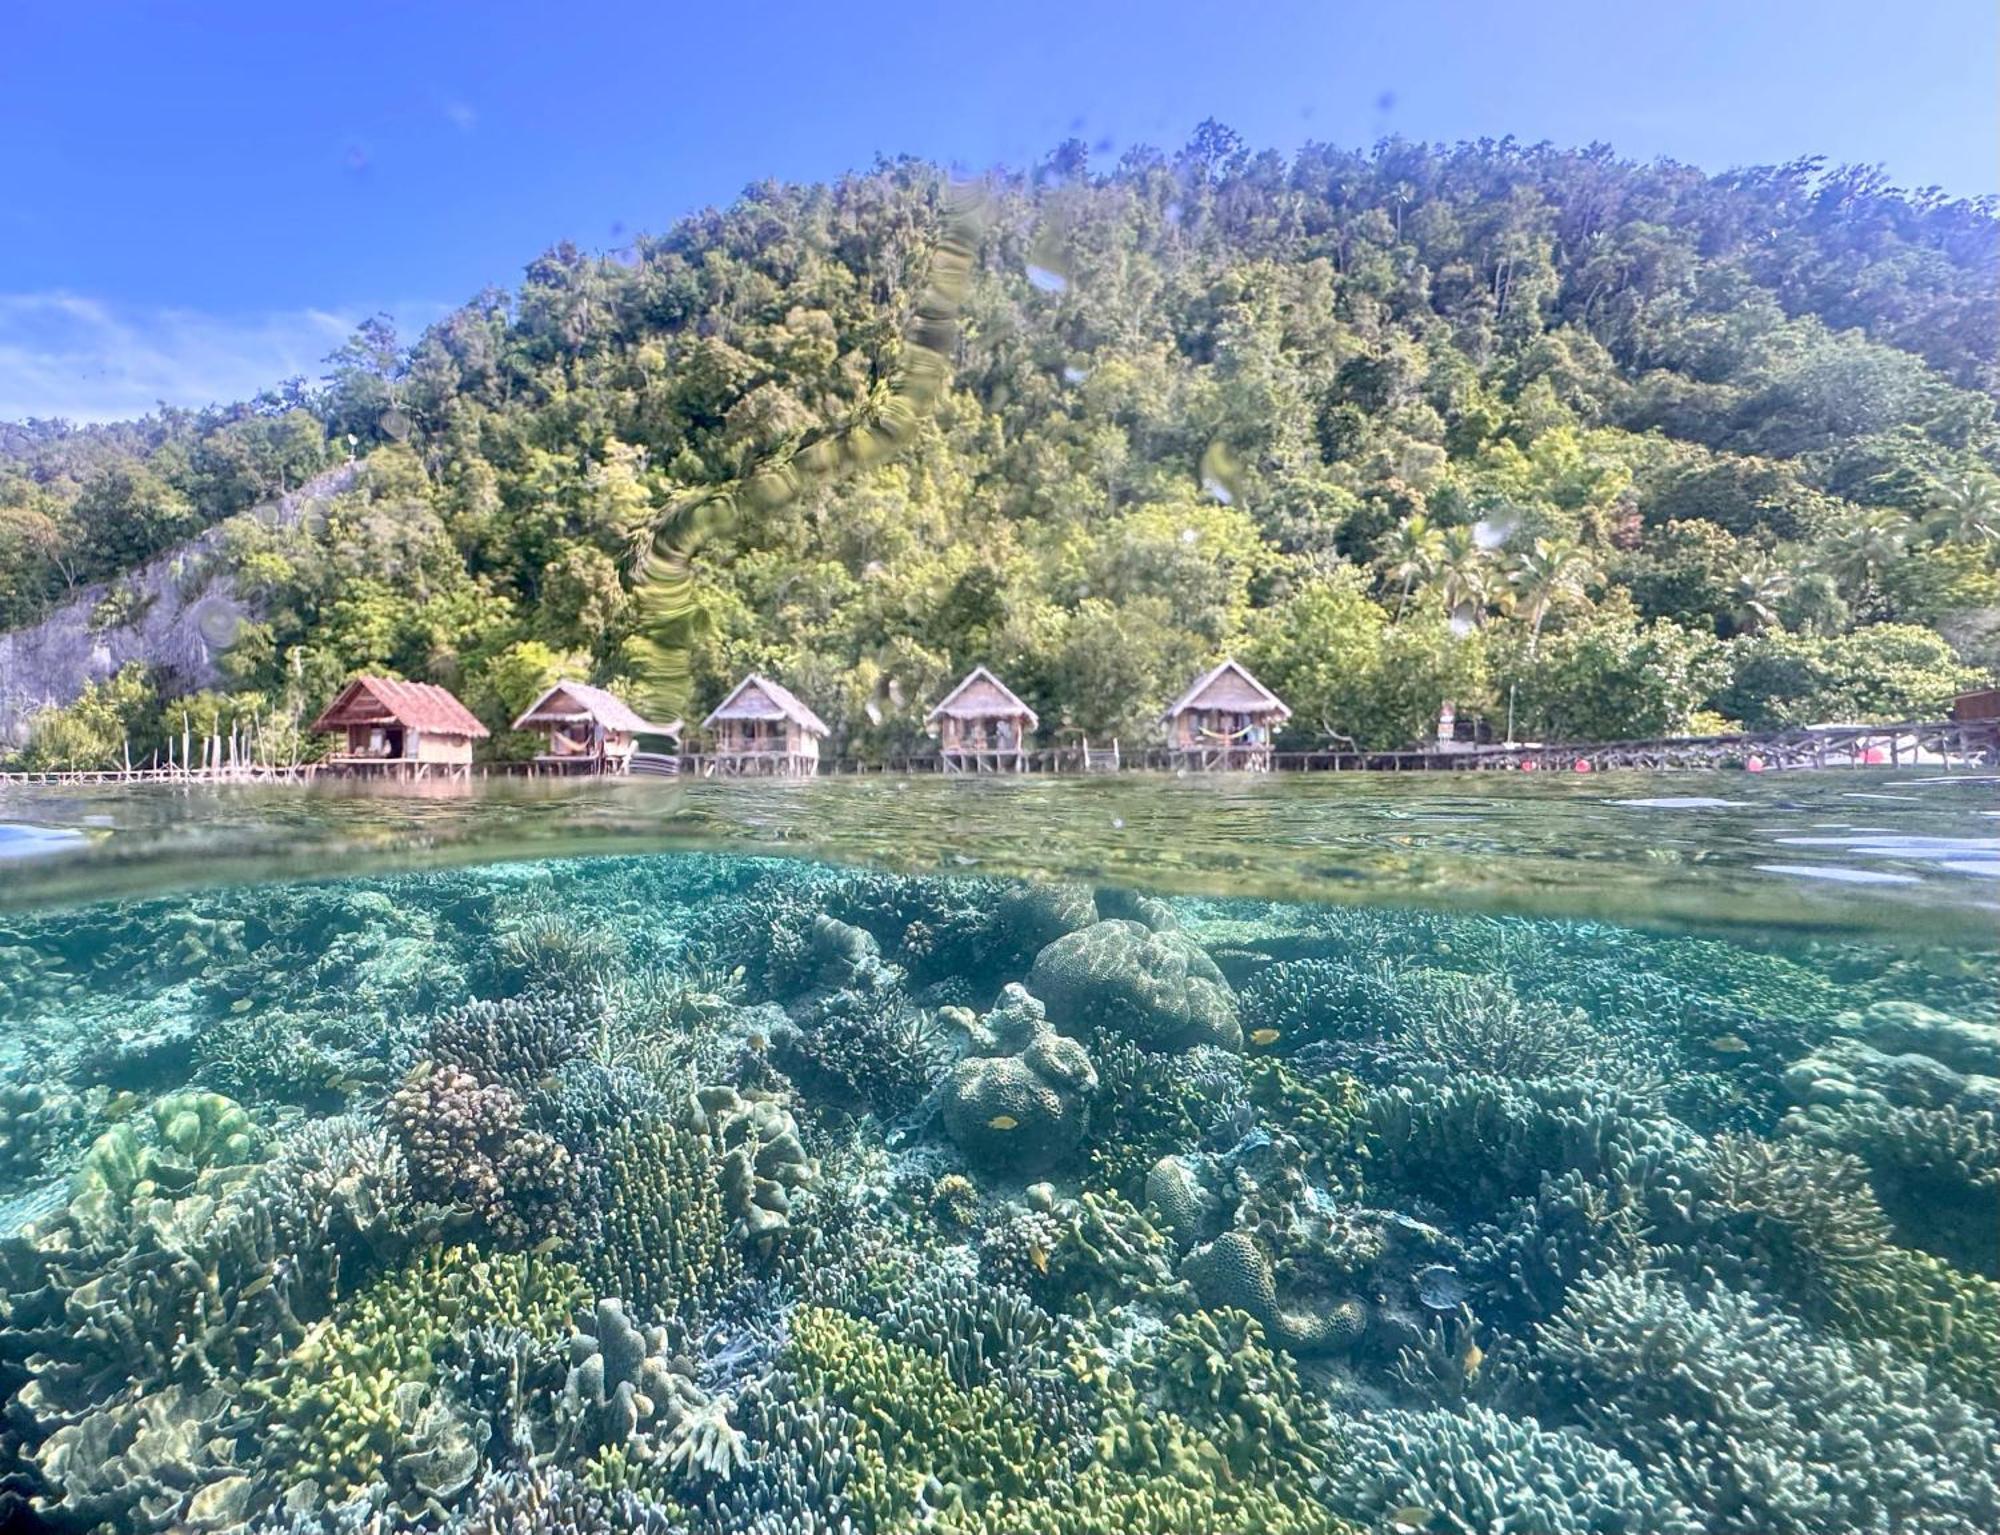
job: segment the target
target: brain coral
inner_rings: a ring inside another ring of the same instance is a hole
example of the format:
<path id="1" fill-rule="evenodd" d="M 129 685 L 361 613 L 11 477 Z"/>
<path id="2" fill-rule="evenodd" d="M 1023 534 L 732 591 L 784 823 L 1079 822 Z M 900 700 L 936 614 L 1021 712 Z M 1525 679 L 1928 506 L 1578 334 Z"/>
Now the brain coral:
<path id="1" fill-rule="evenodd" d="M 1097 1075 L 1082 1045 L 1057 1033 L 1047 1019 L 1043 1004 L 1017 984 L 1008 985 L 998 1006 L 976 1023 L 961 1009 L 945 1010 L 966 1031 L 971 1054 L 954 1068 L 946 1087 L 943 1109 L 945 1126 L 959 1148 L 976 1164 L 1018 1172 L 1041 1172 L 1059 1164 L 1076 1150 L 1086 1128 L 1088 1097 L 1097 1087 Z"/>
<path id="2" fill-rule="evenodd" d="M 1179 931 L 1156 932 L 1133 920 L 1103 920 L 1057 939 L 1036 956 L 1027 988 L 1042 999 L 1067 1032 L 1080 1032 L 1096 1025 L 1124 1035 L 1147 1049 L 1178 1052 L 1204 1043 L 1240 1050 L 1242 1033 L 1235 994 L 1217 965 L 1195 941 Z"/>

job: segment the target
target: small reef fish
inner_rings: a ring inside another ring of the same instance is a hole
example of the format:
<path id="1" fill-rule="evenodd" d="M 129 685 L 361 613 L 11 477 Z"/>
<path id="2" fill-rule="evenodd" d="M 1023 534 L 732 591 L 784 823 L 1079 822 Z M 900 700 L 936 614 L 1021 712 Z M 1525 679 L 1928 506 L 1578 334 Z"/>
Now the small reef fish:
<path id="1" fill-rule="evenodd" d="M 1015 1117 L 1002 1112 L 992 1117 L 987 1123 L 989 1129 L 1000 1132 L 1008 1132 L 1018 1128 L 1019 1122 Z"/>
<path id="2" fill-rule="evenodd" d="M 1249 1039 L 1252 1044 L 1258 1046 L 1267 1046 L 1275 1042 L 1279 1038 L 1280 1032 L 1277 1028 L 1263 1027 L 1250 1032 Z"/>
<path id="3" fill-rule="evenodd" d="M 1039 1274 L 1047 1275 L 1049 1255 L 1047 1249 L 1038 1241 L 1029 1243 L 1028 1252 L 1029 1260 Z"/>
<path id="4" fill-rule="evenodd" d="M 1485 1356 L 1483 1351 L 1475 1341 L 1468 1341 L 1460 1362 L 1465 1379 L 1469 1381 L 1477 1378 Z"/>
<path id="5" fill-rule="evenodd" d="M 1398 1535 L 1412 1535 L 1429 1529 L 1433 1518 L 1432 1511 L 1420 1505 L 1406 1505 L 1390 1512 L 1387 1517 L 1387 1528 Z"/>
<path id="6" fill-rule="evenodd" d="M 1753 1046 L 1737 1033 L 1724 1033 L 1704 1041 L 1708 1048 L 1718 1053 L 1727 1054 L 1740 1054 L 1749 1052 Z"/>
<path id="7" fill-rule="evenodd" d="M 550 1235 L 534 1245 L 529 1251 L 531 1256 L 544 1257 L 556 1252 L 563 1244 L 563 1239 L 556 1235 Z"/>

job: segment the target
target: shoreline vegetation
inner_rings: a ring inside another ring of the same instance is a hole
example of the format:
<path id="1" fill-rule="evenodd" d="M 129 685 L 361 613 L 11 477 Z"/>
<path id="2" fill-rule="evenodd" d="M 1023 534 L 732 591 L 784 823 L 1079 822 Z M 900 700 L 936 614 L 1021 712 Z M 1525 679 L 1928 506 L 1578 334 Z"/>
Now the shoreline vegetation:
<path id="1" fill-rule="evenodd" d="M 1433 738 L 1443 704 L 1522 740 L 1611 742 L 1943 719 L 1953 696 L 2000 676 L 2000 313 L 1995 206 L 1888 187 L 1877 171 L 1809 162 L 1720 173 L 1511 142 L 1259 154 L 1212 122 L 1176 153 L 1135 150 L 1105 167 L 1068 142 L 1031 170 L 954 190 L 934 166 L 897 159 L 829 186 L 753 185 L 738 202 L 601 256 L 560 245 L 530 265 L 517 292 L 486 292 L 406 345 L 381 321 L 367 323 L 314 380 L 292 379 L 252 402 L 99 427 L 0 424 L 0 623 L 17 628 L 88 592 L 92 635 L 136 630 L 171 584 L 198 628 L 184 654 L 144 657 L 82 686 L 10 676 L 15 701 L 45 699 L 2 766 L 33 772 L 117 768 L 176 739 L 258 737 L 273 760 L 306 760 L 313 714 L 361 672 L 448 687 L 486 728 L 481 764 L 529 761 L 541 738 L 507 727 L 561 677 L 608 685 L 655 719 L 700 719 L 748 672 L 781 678 L 826 723 L 829 758 L 890 761 L 925 750 L 929 706 L 974 665 L 991 665 L 1055 741 L 1150 743 L 1185 679 L 1236 654 L 1290 707 L 1274 750 L 1392 753 Z M 257 515 L 273 499 L 338 482 L 295 520 Z"/>

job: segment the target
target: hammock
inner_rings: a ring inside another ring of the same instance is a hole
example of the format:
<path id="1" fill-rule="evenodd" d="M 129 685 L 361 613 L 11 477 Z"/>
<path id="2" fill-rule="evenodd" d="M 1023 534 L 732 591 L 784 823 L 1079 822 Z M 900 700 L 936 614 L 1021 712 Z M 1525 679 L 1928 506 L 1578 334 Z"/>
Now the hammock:
<path id="1" fill-rule="evenodd" d="M 1197 727 L 1197 734 L 1204 740 L 1209 742 L 1229 744 L 1245 739 L 1258 729 L 1258 725 L 1250 724 L 1232 732 L 1215 731 L 1204 727 Z"/>

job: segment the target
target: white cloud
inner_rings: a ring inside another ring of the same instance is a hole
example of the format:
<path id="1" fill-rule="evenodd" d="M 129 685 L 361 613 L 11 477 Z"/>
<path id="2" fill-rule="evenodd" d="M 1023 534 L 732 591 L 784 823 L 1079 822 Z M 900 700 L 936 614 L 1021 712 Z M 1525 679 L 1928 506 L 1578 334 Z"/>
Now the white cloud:
<path id="1" fill-rule="evenodd" d="M 324 358 L 344 341 L 362 318 L 385 307 L 404 324 L 407 336 L 443 311 L 442 304 L 409 304 L 338 310 L 306 309 L 246 315 L 220 315 L 185 309 L 135 309 L 60 290 L 35 293 L 0 293 L 0 420 L 63 417 L 82 424 L 144 415 L 160 403 L 191 408 L 245 400 L 291 376 L 319 376 Z"/>

